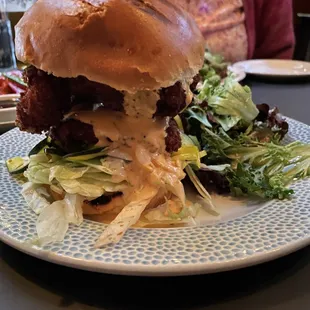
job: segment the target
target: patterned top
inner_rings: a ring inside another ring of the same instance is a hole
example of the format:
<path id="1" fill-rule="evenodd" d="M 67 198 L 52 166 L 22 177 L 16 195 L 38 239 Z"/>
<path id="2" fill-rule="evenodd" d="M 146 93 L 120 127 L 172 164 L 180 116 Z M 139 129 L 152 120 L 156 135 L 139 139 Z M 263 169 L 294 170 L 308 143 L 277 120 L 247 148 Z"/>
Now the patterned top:
<path id="1" fill-rule="evenodd" d="M 218 53 L 224 56 L 227 61 L 233 62 L 247 59 L 248 45 L 247 34 L 245 24 L 245 15 L 243 9 L 243 0 L 181 0 L 185 1 L 184 6 L 189 12 L 193 14 L 206 40 L 207 47 L 209 48 L 212 53 Z"/>

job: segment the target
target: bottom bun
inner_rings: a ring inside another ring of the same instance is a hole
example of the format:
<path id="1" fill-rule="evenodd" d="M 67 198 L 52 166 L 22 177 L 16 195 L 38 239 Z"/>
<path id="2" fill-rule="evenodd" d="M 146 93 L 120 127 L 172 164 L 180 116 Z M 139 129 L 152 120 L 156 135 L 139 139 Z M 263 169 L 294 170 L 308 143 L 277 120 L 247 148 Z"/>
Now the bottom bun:
<path id="1" fill-rule="evenodd" d="M 111 201 L 109 203 L 103 204 L 94 205 L 87 201 L 84 201 L 82 208 L 83 208 L 83 214 L 86 215 L 100 215 L 111 211 L 114 209 L 122 207 L 126 204 L 121 196 L 116 196 L 118 197 L 113 197 Z"/>
<path id="2" fill-rule="evenodd" d="M 113 197 L 111 201 L 105 204 L 98 204 L 94 205 L 90 203 L 91 202 L 85 200 L 82 206 L 83 214 L 86 215 L 99 215 L 104 214 L 113 210 L 114 209 L 122 207 L 126 204 L 125 203 L 122 196 L 116 196 L 118 197 Z M 64 199 L 64 195 L 58 193 L 54 191 L 48 186 L 46 188 L 49 193 L 55 201 Z"/>

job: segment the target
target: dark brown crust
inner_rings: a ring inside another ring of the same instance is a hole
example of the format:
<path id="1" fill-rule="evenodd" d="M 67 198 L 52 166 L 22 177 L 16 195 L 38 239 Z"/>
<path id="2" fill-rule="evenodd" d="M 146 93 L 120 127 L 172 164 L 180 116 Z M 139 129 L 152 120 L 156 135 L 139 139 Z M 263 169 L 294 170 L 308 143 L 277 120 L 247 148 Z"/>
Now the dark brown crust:
<path id="1" fill-rule="evenodd" d="M 119 196 L 114 197 L 111 201 L 105 204 L 101 205 L 93 205 L 88 202 L 89 201 L 84 201 L 83 205 L 82 206 L 84 215 L 96 215 L 103 214 L 110 211 L 114 209 L 114 208 L 123 207 L 125 206 L 125 203 L 121 194 L 121 196 L 117 195 Z"/>
<path id="2" fill-rule="evenodd" d="M 196 74 L 198 75 L 194 76 L 193 80 L 190 86 L 190 90 L 193 92 L 197 91 L 196 90 L 196 88 L 198 84 L 202 79 L 202 76 L 200 74 Z"/>
<path id="3" fill-rule="evenodd" d="M 166 129 L 167 135 L 165 139 L 166 147 L 166 151 L 170 153 L 176 152 L 180 148 L 182 144 L 181 141 L 181 137 L 180 132 L 178 128 L 177 124 L 174 119 L 171 119 L 169 122 L 169 127 Z"/>
<path id="4" fill-rule="evenodd" d="M 160 99 L 157 103 L 157 110 L 155 116 L 168 116 L 173 117 L 175 116 L 185 108 L 186 104 L 186 95 L 184 90 L 180 82 L 177 82 L 177 83 L 170 87 L 161 89 L 160 92 Z"/>
<path id="5" fill-rule="evenodd" d="M 122 196 L 115 196 L 109 203 L 102 205 L 90 205 L 88 201 L 84 201 L 83 206 L 82 204 L 83 214 L 86 215 L 96 215 L 103 214 L 112 210 L 115 208 L 124 206 L 125 202 L 123 201 Z M 45 186 L 47 190 L 54 200 L 56 201 L 64 199 L 64 195 L 59 194 L 51 190 L 50 186 Z"/>
<path id="6" fill-rule="evenodd" d="M 97 103 L 102 103 L 106 109 L 117 111 L 122 111 L 123 107 L 124 95 L 120 92 L 107 85 L 95 82 L 90 81 L 84 77 L 80 76 L 77 78 L 71 78 L 69 79 L 72 104 L 74 105 L 78 104 Z"/>
<path id="7" fill-rule="evenodd" d="M 28 85 L 26 92 L 21 97 L 21 101 L 17 106 L 16 125 L 22 130 L 34 133 L 40 133 L 49 130 L 50 126 L 56 126 L 61 122 L 64 112 L 70 109 L 70 95 L 68 82 L 64 79 L 60 79 L 50 75 L 33 67 L 28 67 L 24 73 L 24 78 Z"/>
<path id="8" fill-rule="evenodd" d="M 81 138 L 85 137 L 82 131 L 79 132 L 79 126 L 63 126 L 62 120 L 64 115 L 69 109 L 74 110 L 84 109 L 89 110 L 100 107 L 100 109 L 107 109 L 117 111 L 123 111 L 124 94 L 106 85 L 90 81 L 86 77 L 70 78 L 57 78 L 44 72 L 30 65 L 24 72 L 25 79 L 29 86 L 17 107 L 17 124 L 21 130 L 37 133 L 48 130 L 53 127 L 52 133 L 56 136 L 60 137 L 59 141 L 66 142 L 69 135 L 64 133 L 66 128 L 73 128 L 81 134 Z M 157 111 L 155 115 L 157 117 L 176 116 L 185 106 L 185 93 L 180 82 L 178 82 L 174 85 L 160 90 L 160 99 L 157 104 Z M 77 139 L 80 141 L 89 141 L 93 142 L 93 139 Z M 86 137 L 92 137 L 89 133 Z M 77 133 L 73 134 L 78 137 Z M 56 132 L 60 131 L 60 135 Z M 69 148 L 65 145 L 65 149 Z M 57 129 L 60 125 L 60 130 Z"/>
<path id="9" fill-rule="evenodd" d="M 78 120 L 74 119 L 69 119 L 62 122 L 56 127 L 52 127 L 50 131 L 50 137 L 67 153 L 71 153 L 81 151 L 95 145 L 99 141 L 95 135 L 92 125 L 84 123 Z"/>
<path id="10" fill-rule="evenodd" d="M 74 106 L 83 105 L 83 107 L 89 109 L 94 104 L 102 103 L 103 108 L 122 112 L 124 95 L 120 92 L 106 85 L 90 81 L 84 77 L 72 78 L 58 78 L 34 67 L 30 65 L 24 72 L 24 77 L 25 81 L 28 85 L 26 92 L 22 95 L 20 103 L 17 106 L 17 115 L 16 124 L 22 130 L 34 133 L 40 133 L 49 130 L 51 126 L 57 127 L 63 119 L 64 113 L 69 111 Z"/>

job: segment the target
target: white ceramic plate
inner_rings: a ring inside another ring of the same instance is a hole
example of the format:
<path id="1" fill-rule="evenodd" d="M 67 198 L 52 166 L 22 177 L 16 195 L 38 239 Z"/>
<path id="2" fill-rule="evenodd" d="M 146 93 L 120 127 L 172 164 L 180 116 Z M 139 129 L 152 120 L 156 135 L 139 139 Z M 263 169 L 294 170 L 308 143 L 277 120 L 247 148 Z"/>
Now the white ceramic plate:
<path id="1" fill-rule="evenodd" d="M 20 193 L 20 185 L 18 180 L 9 175 L 4 164 L 7 158 L 18 155 L 24 156 L 42 137 L 21 132 L 15 128 L 0 137 L 0 239 L 6 243 L 26 253 L 47 261 L 80 269 L 117 274 L 161 276 L 166 275 L 182 275 L 210 273 L 240 268 L 268 261 L 290 253 L 310 244 L 310 179 L 300 181 L 293 185 L 296 195 L 289 201 L 273 201 L 264 203 L 235 200 L 231 198 L 215 197 L 215 203 L 222 215 L 220 218 L 209 216 L 202 212 L 199 218 L 200 225 L 195 227 L 150 229 L 130 229 L 118 244 L 99 249 L 92 247 L 95 241 L 103 231 L 103 224 L 85 220 L 80 227 L 71 226 L 64 242 L 43 247 L 34 246 L 32 241 L 36 236 L 35 222 L 36 216 L 25 203 Z M 310 143 L 310 127 L 306 125 L 290 119 L 290 135 L 286 139 L 286 143 L 297 139 Z"/>
<path id="2" fill-rule="evenodd" d="M 245 73 L 255 75 L 261 76 L 280 77 L 301 77 L 310 76 L 310 63 L 306 62 L 290 60 L 282 60 L 266 59 L 261 60 L 250 60 L 238 62 L 232 65 L 235 70 L 242 69 Z"/>
<path id="3" fill-rule="evenodd" d="M 246 74 L 244 70 L 240 65 L 240 67 L 236 66 L 229 66 L 228 69 L 229 73 L 232 73 L 233 76 L 236 81 L 239 82 L 243 80 L 244 78 L 245 80 Z"/>

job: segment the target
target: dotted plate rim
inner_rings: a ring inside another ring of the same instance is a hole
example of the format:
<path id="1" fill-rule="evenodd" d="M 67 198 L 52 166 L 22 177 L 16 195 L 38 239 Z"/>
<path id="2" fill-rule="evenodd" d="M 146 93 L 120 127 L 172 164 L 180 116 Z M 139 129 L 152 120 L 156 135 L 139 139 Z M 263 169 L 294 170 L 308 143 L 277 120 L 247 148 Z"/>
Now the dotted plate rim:
<path id="1" fill-rule="evenodd" d="M 170 229 L 145 229 L 141 228 L 129 230 L 119 244 L 98 250 L 93 248 L 90 241 L 102 231 L 102 224 L 85 220 L 81 227 L 71 229 L 65 239 L 65 243 L 42 248 L 32 245 L 27 238 L 33 227 L 36 217 L 21 199 L 21 195 L 18 191 L 19 185 L 12 180 L 1 163 L 0 172 L 0 240 L 9 245 L 29 255 L 57 264 L 84 270 L 114 274 L 148 276 L 169 276 L 188 275 L 212 273 L 247 267 L 275 259 L 298 250 L 310 244 L 310 207 L 310 179 L 300 181 L 292 185 L 297 195 L 290 201 L 273 201 L 258 209 L 240 218 L 213 225 Z M 0 136 L 0 160 L 4 160 L 6 156 L 24 155 L 30 144 L 35 144 L 40 137 L 21 132 L 16 128 Z M 290 126 L 290 132 L 289 141 L 299 140 L 310 143 L 310 126 L 288 118 Z M 10 195 L 2 189 L 1 182 L 13 190 Z M 9 225 L 4 225 L 4 221 L 10 221 Z M 21 218 L 16 218 L 15 212 Z M 17 142 L 12 145 L 11 141 Z"/>

